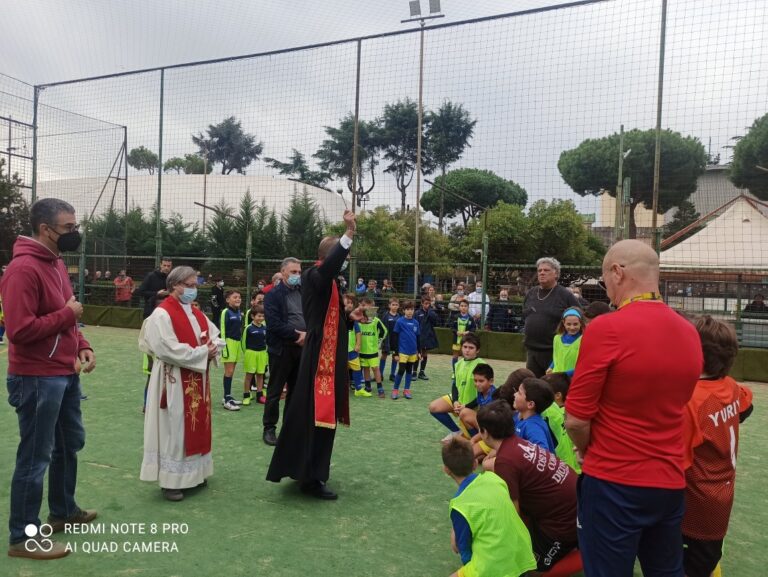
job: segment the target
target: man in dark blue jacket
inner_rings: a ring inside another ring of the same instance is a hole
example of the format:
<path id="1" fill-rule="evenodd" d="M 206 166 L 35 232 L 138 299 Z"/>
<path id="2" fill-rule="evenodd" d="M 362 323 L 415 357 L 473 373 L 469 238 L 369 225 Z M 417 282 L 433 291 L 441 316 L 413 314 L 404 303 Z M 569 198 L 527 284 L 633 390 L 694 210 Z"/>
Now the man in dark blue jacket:
<path id="1" fill-rule="evenodd" d="M 263 418 L 263 439 L 266 444 L 274 446 L 277 441 L 276 428 L 279 417 L 279 403 L 284 384 L 287 386 L 286 407 L 290 402 L 292 393 L 296 382 L 306 331 L 301 298 L 301 263 L 297 258 L 289 257 L 282 260 L 281 273 L 284 281 L 278 284 L 265 296 L 264 305 L 267 330 L 267 348 L 269 356 L 269 368 L 270 376 Z"/>

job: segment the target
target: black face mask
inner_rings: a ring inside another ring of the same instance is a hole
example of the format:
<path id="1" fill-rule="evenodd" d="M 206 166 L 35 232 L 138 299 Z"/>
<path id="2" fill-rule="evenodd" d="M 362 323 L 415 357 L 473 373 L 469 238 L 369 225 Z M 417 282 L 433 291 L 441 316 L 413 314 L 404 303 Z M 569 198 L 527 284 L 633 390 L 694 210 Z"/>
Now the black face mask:
<path id="1" fill-rule="evenodd" d="M 82 235 L 77 231 L 73 231 L 58 235 L 59 236 L 56 243 L 60 252 L 73 252 L 78 250 L 82 240 Z"/>

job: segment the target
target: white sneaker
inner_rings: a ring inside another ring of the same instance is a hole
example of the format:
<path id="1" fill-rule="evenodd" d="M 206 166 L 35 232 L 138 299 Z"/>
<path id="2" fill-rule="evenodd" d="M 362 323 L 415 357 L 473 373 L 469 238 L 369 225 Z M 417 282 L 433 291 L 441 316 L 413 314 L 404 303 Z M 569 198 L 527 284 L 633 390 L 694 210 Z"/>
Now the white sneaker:
<path id="1" fill-rule="evenodd" d="M 240 406 L 236 403 L 234 399 L 230 398 L 228 399 L 223 399 L 223 403 L 222 401 L 223 406 L 226 410 L 233 411 L 238 411 L 240 410 Z"/>

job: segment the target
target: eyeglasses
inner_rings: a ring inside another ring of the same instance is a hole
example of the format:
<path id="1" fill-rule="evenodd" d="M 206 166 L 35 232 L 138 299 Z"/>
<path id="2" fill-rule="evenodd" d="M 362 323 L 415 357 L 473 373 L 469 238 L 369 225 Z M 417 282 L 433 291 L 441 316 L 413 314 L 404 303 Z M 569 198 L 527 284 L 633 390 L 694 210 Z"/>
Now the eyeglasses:
<path id="1" fill-rule="evenodd" d="M 65 229 L 67 233 L 75 232 L 79 231 L 81 225 L 77 224 L 69 224 L 61 225 L 57 224 L 55 225 L 47 225 L 51 228 L 55 230 L 56 228 L 60 227 Z"/>

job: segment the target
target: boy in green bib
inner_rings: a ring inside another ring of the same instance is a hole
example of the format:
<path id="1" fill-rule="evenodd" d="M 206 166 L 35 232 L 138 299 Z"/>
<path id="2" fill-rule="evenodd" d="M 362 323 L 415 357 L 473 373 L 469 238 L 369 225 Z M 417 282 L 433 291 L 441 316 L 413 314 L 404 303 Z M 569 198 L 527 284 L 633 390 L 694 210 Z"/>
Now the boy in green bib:
<path id="1" fill-rule="evenodd" d="M 480 342 L 478 337 L 472 333 L 467 333 L 461 339 L 461 345 L 462 359 L 455 364 L 451 393 L 440 397 L 432 401 L 429 406 L 430 414 L 454 434 L 463 433 L 468 439 L 477 432 L 462 430 L 452 417 L 452 413 L 457 419 L 464 406 L 478 400 L 478 392 L 475 386 L 473 372 L 477 365 L 486 363 L 483 359 L 479 358 Z"/>
<path id="2" fill-rule="evenodd" d="M 388 332 L 386 326 L 377 316 L 377 308 L 372 298 L 364 298 L 359 301 L 365 316 L 359 323 L 361 339 L 360 354 L 360 363 L 363 371 L 365 391 L 372 392 L 371 372 L 376 382 L 378 398 L 385 398 L 385 393 L 382 381 L 382 376 L 379 365 L 380 346 L 383 340 L 387 338 Z"/>
<path id="3" fill-rule="evenodd" d="M 546 410 L 541 413 L 542 418 L 547 422 L 555 444 L 555 452 L 558 458 L 570 466 L 576 473 L 581 474 L 581 468 L 577 461 L 572 442 L 565 429 L 565 415 L 564 406 L 570 382 L 569 376 L 564 372 L 557 372 L 544 375 L 542 379 L 550 385 L 554 394 L 554 401 Z"/>
<path id="4" fill-rule="evenodd" d="M 460 554 L 462 566 L 452 577 L 520 577 L 536 567 L 529 533 L 510 498 L 506 482 L 493 472 L 486 472 L 478 475 L 473 472 L 475 462 L 471 445 L 467 440 L 455 437 L 442 447 L 443 470 L 458 484 L 458 490 L 450 502 L 450 519 L 452 524 L 451 545 L 454 552 Z"/>

